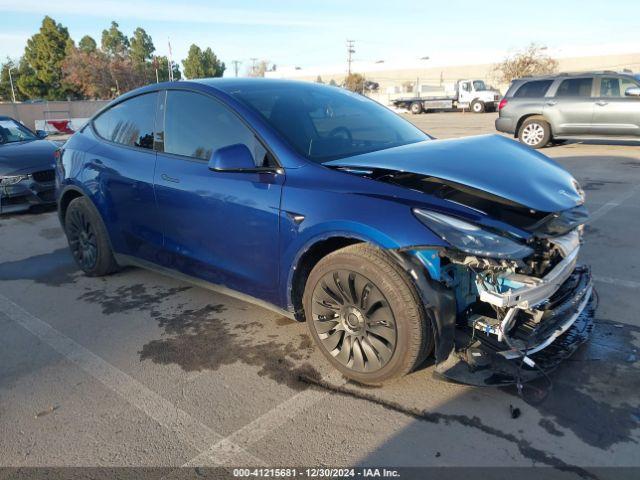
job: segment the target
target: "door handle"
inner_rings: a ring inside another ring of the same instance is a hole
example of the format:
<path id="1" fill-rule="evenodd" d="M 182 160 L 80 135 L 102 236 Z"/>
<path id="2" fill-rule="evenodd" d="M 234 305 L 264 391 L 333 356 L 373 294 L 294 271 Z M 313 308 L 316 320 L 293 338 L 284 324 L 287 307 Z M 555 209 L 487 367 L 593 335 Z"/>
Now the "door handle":
<path id="1" fill-rule="evenodd" d="M 557 104 L 557 101 L 548 101 L 547 100 L 546 105 L 551 106 L 553 106 Z"/>
<path id="2" fill-rule="evenodd" d="M 605 106 L 609 103 L 605 101 L 599 101 L 595 103 L 597 104 L 595 105 L 601 106 Z"/>
<path id="3" fill-rule="evenodd" d="M 172 177 L 169 176 L 165 174 L 161 174 L 161 179 L 166 181 L 169 182 L 176 183 L 180 183 L 180 179 Z"/>

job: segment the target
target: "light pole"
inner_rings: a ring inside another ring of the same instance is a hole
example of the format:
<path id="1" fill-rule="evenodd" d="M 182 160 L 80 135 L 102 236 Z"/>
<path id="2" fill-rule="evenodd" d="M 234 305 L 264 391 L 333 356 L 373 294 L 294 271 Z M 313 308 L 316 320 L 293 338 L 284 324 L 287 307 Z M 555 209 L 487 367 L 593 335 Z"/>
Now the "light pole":
<path id="1" fill-rule="evenodd" d="M 16 103 L 16 99 L 15 94 L 14 87 L 12 79 L 11 71 L 13 68 L 14 67 L 10 66 L 8 68 L 9 79 L 11 88 L 12 96 L 13 103 Z"/>

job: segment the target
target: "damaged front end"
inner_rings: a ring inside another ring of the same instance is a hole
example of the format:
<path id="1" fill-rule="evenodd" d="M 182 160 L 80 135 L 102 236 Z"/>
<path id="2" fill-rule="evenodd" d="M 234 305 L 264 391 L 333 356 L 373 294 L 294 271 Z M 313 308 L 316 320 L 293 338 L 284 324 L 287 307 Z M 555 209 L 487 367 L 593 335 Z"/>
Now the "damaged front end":
<path id="1" fill-rule="evenodd" d="M 514 239 L 503 233 L 497 234 L 433 212 L 415 211 L 416 215 L 435 232 L 452 244 L 451 248 L 411 248 L 397 251 L 396 255 L 415 279 L 433 323 L 436 339 L 436 373 L 444 378 L 463 383 L 484 386 L 523 383 L 552 370 L 587 340 L 593 328 L 594 292 L 589 268 L 577 264 L 584 222 L 587 218 L 586 210 L 581 206 L 561 214 L 549 215 L 547 221 L 539 223 L 528 239 Z"/>

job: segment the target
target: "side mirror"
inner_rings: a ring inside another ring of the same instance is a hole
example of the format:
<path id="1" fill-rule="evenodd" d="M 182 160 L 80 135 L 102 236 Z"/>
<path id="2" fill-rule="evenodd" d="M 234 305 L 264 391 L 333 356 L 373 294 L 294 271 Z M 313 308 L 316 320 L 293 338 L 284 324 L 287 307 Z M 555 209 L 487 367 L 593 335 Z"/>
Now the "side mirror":
<path id="1" fill-rule="evenodd" d="M 257 173 L 262 172 L 276 172 L 276 168 L 266 167 L 256 167 L 252 153 L 246 145 L 242 144 L 235 144 L 217 149 L 213 152 L 208 164 L 210 170 L 220 172 Z"/>
<path id="2" fill-rule="evenodd" d="M 43 139 L 47 137 L 48 137 L 48 133 L 46 131 L 42 130 L 36 130 L 35 133 L 38 138 Z"/>
<path id="3" fill-rule="evenodd" d="M 640 97 L 640 87 L 631 87 L 625 90 L 625 96 L 627 96 Z"/>

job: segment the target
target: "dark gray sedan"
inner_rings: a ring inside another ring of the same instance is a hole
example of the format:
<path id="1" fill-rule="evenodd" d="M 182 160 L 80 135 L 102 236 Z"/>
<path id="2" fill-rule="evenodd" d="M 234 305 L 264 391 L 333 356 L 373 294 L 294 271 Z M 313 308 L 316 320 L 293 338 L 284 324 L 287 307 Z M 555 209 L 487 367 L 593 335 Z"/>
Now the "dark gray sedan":
<path id="1" fill-rule="evenodd" d="M 25 211 L 36 205 L 45 205 L 55 203 L 55 179 L 54 168 L 55 162 L 54 155 L 58 147 L 53 143 L 44 139 L 47 135 L 44 131 L 33 132 L 12 118 L 0 116 L 0 214 Z"/>

